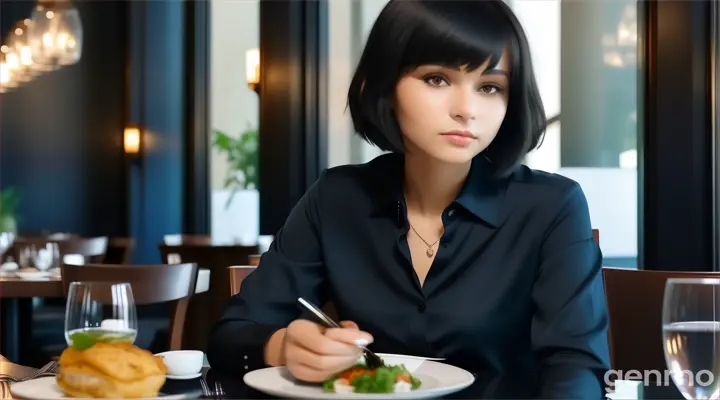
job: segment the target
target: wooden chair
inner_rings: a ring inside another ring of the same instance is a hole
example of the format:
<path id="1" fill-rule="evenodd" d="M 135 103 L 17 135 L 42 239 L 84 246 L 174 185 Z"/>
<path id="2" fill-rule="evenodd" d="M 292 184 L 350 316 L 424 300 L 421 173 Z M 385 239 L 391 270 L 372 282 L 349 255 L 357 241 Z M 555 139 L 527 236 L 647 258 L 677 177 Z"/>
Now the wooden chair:
<path id="1" fill-rule="evenodd" d="M 180 245 L 184 244 L 189 245 L 211 245 L 213 241 L 210 235 L 181 234 L 173 234 L 171 235 L 164 235 L 163 244 L 168 245 Z"/>
<path id="2" fill-rule="evenodd" d="M 128 265 L 96 264 L 76 265 L 62 264 L 61 269 L 64 290 L 67 294 L 70 283 L 75 282 L 110 282 L 114 283 L 127 282 L 131 284 L 135 305 L 145 305 L 172 302 L 172 314 L 170 322 L 170 331 L 169 350 L 182 350 L 182 342 L 187 311 L 190 298 L 194 295 L 196 286 L 198 266 L 194 263 L 169 265 Z"/>
<path id="3" fill-rule="evenodd" d="M 101 262 L 104 260 L 108 244 L 108 237 L 95 237 L 91 238 L 73 238 L 65 240 L 51 241 L 58 243 L 59 250 L 61 255 L 72 254 L 82 255 L 85 259 L 85 263 L 94 263 Z"/>
<path id="4" fill-rule="evenodd" d="M 262 254 L 253 254 L 248 257 L 249 265 L 254 266 L 258 266 L 260 262 Z"/>
<path id="5" fill-rule="evenodd" d="M 131 263 L 132 253 L 135 247 L 135 239 L 128 237 L 111 237 L 108 242 L 105 257 L 102 262 L 105 264 L 127 264 Z"/>
<path id="6" fill-rule="evenodd" d="M 242 282 L 249 274 L 255 270 L 256 266 L 250 265 L 239 265 L 237 266 L 232 266 L 228 267 L 228 271 L 230 284 L 230 294 L 231 296 L 239 293 Z"/>
<path id="7" fill-rule="evenodd" d="M 229 265 L 244 264 L 250 254 L 256 254 L 258 250 L 257 246 L 227 245 L 218 245 L 198 243 L 194 244 L 183 243 L 176 245 L 159 244 L 159 248 L 163 262 L 171 258 L 169 263 L 182 262 L 192 262 L 210 270 L 211 276 L 209 290 L 194 297 L 188 309 L 188 319 L 193 322 L 187 324 L 185 334 L 184 349 L 192 349 L 203 350 L 206 348 L 210 327 L 220 319 L 224 311 L 226 304 L 230 297 L 228 290 L 230 283 L 226 270 Z"/>
<path id="8" fill-rule="evenodd" d="M 73 235 L 65 235 L 56 240 L 46 236 L 22 237 L 18 237 L 15 241 L 12 247 L 7 253 L 12 256 L 15 260 L 19 260 L 20 251 L 27 246 L 33 246 L 40 247 L 44 246 L 48 243 L 57 243 L 59 252 L 61 257 L 68 254 L 77 254 L 83 256 L 86 262 L 103 262 L 107 250 L 108 242 L 108 237 L 99 237 L 85 238 Z"/>
<path id="9" fill-rule="evenodd" d="M 616 370 L 650 370 L 665 371 L 667 367 L 663 349 L 662 326 L 662 317 L 663 301 L 666 281 L 671 278 L 720 278 L 720 272 L 698 272 L 656 271 L 603 267 L 603 277 L 609 315 L 609 343 L 612 368 Z"/>

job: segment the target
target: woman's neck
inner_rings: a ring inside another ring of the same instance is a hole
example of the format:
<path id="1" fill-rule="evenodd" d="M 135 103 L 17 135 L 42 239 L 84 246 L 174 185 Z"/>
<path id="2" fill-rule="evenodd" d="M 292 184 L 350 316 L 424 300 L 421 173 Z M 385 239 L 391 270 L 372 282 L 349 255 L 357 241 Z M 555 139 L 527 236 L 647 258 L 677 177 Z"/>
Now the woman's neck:
<path id="1" fill-rule="evenodd" d="M 468 175 L 472 163 L 460 164 L 450 164 L 439 162 L 424 155 L 413 155 L 406 153 L 404 168 L 404 193 L 408 208 L 424 216 L 439 216 L 449 204 L 456 199 Z"/>

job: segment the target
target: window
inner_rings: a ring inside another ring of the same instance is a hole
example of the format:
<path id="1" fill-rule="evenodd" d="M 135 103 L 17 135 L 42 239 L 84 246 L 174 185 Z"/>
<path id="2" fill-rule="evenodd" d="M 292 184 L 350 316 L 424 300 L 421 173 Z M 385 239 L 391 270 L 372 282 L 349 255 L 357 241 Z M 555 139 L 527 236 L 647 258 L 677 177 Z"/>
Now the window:
<path id="1" fill-rule="evenodd" d="M 210 172 L 211 192 L 211 233 L 215 241 L 253 244 L 257 241 L 259 229 L 259 197 L 257 189 L 257 145 L 259 101 L 258 96 L 249 86 L 246 75 L 246 62 L 253 57 L 253 50 L 259 47 L 259 0 L 212 0 L 211 5 L 211 78 L 210 89 L 211 111 L 210 121 L 211 159 Z"/>

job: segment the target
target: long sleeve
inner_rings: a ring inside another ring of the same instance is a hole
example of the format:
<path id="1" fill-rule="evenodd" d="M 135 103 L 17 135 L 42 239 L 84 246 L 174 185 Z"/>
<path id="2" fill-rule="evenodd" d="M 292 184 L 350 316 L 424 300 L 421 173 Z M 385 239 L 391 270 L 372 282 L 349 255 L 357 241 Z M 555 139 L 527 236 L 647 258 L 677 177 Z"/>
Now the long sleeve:
<path id="1" fill-rule="evenodd" d="M 286 326 L 302 314 L 296 302 L 298 297 L 303 297 L 319 305 L 323 304 L 327 298 L 325 281 L 326 273 L 322 257 L 318 204 L 322 189 L 323 176 L 308 190 L 292 211 L 267 252 L 263 255 L 259 265 L 243 282 L 240 292 L 232 297 L 222 318 L 211 330 L 207 351 L 208 361 L 214 370 L 238 373 L 265 367 L 264 356 L 264 345 L 274 332 Z"/>
<path id="2" fill-rule="evenodd" d="M 579 185 L 575 185 L 567 194 L 564 205 L 556 217 L 545 238 L 541 253 L 541 264 L 533 290 L 535 313 L 532 323 L 532 334 L 533 348 L 539 362 L 540 394 L 541 398 L 600 398 L 604 392 L 599 378 L 609 367 L 609 353 L 607 339 L 608 315 L 602 280 L 602 255 L 593 238 L 587 201 Z"/>

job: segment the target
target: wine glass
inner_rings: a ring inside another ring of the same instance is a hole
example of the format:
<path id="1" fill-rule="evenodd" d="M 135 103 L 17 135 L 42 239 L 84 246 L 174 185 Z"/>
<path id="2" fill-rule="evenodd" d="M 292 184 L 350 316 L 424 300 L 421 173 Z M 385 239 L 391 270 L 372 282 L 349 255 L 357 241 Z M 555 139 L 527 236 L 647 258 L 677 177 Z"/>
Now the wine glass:
<path id="1" fill-rule="evenodd" d="M 720 399 L 720 380 L 716 379 L 720 373 L 720 279 L 700 278 L 671 278 L 666 283 L 663 308 L 663 339 L 665 355 L 670 377 L 686 399 Z"/>
<path id="2" fill-rule="evenodd" d="M 5 253 L 13 244 L 15 240 L 15 234 L 11 232 L 0 232 L 0 260 L 1 262 Z"/>
<path id="3" fill-rule="evenodd" d="M 80 349 L 87 348 L 97 342 L 121 342 L 134 343 L 137 335 L 137 323 L 136 310 L 130 283 L 94 282 L 72 282 L 69 287 L 66 309 L 65 326 L 65 337 L 68 345 Z"/>
<path id="4" fill-rule="evenodd" d="M 40 247 L 34 254 L 34 265 L 38 270 L 43 271 L 59 267 L 60 257 L 59 247 L 57 243 L 51 242 L 47 242 L 44 247 Z"/>

